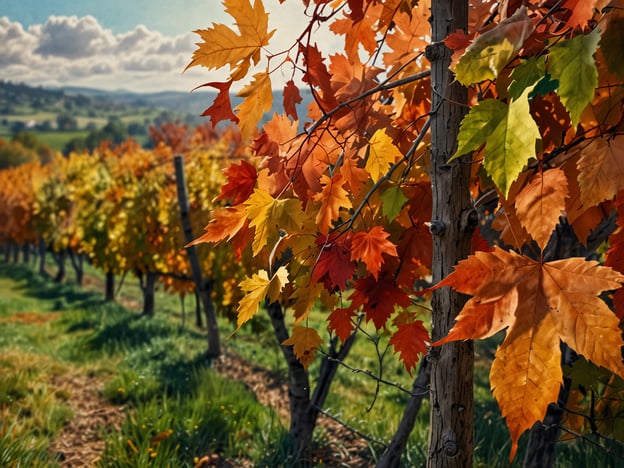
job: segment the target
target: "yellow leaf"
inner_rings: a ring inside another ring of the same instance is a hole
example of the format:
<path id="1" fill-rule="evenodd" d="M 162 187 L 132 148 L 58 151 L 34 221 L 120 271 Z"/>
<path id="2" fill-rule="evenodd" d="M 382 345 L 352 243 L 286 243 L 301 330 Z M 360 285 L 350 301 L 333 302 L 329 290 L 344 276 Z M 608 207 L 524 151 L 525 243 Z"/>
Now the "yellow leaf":
<path id="1" fill-rule="evenodd" d="M 296 199 L 292 199 L 278 200 L 272 197 L 269 193 L 262 189 L 254 189 L 254 192 L 245 203 L 247 215 L 250 221 L 250 227 L 255 227 L 254 240 L 252 246 L 254 256 L 258 255 L 269 239 L 278 237 L 279 228 L 285 230 L 286 232 L 299 229 L 302 227 L 305 220 L 305 215 L 302 210 L 300 201 Z"/>
<path id="2" fill-rule="evenodd" d="M 314 354 L 316 350 L 323 342 L 315 329 L 301 326 L 296 326 L 290 338 L 281 343 L 285 346 L 292 345 L 294 353 L 297 358 L 307 371 L 308 366 L 314 359 Z"/>
<path id="3" fill-rule="evenodd" d="M 251 278 L 248 277 L 242 281 L 239 286 L 245 294 L 240 301 L 238 306 L 237 327 L 234 333 L 240 329 L 242 325 L 252 318 L 256 313 L 261 302 L 267 297 L 272 302 L 276 301 L 283 287 L 288 281 L 288 274 L 285 267 L 280 267 L 274 276 L 269 280 L 268 273 L 264 270 L 260 270 L 257 274 L 253 274 Z"/>
<path id="4" fill-rule="evenodd" d="M 388 171 L 389 167 L 397 161 L 402 155 L 399 149 L 392 143 L 392 139 L 387 134 L 385 129 L 378 129 L 373 135 L 369 142 L 369 152 L 365 167 L 374 182 L 375 182 Z"/>
<path id="5" fill-rule="evenodd" d="M 249 0 L 224 0 L 225 11 L 233 17 L 239 33 L 222 24 L 214 24 L 208 29 L 195 31 L 203 39 L 203 43 L 198 43 L 198 49 L 194 52 L 192 60 L 186 69 L 199 65 L 215 70 L 228 64 L 232 70 L 231 79 L 235 81 L 243 78 L 247 73 L 252 61 L 255 65 L 259 62 L 261 48 L 267 45 L 274 32 L 268 32 L 268 15 L 261 0 L 255 0 L 253 8 Z"/>
<path id="6" fill-rule="evenodd" d="M 244 98 L 242 102 L 235 108 L 239 122 L 240 131 L 243 138 L 247 138 L 252 136 L 258 124 L 265 112 L 268 112 L 272 108 L 273 94 L 269 74 L 265 71 L 254 75 L 254 80 L 240 91 L 237 96 Z"/>

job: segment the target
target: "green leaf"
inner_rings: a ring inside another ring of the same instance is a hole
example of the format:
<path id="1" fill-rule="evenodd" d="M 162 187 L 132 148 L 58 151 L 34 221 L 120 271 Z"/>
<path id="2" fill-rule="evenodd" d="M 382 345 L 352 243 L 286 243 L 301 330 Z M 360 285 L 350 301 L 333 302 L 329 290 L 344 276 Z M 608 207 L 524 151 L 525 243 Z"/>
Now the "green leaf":
<path id="1" fill-rule="evenodd" d="M 503 103 L 495 99 L 486 99 L 474 106 L 462 120 L 458 137 L 458 148 L 449 161 L 450 162 L 458 157 L 475 150 L 485 143 L 487 139 L 492 133 L 500 121 L 504 118 L 507 113 L 508 107 Z"/>
<path id="2" fill-rule="evenodd" d="M 517 66 L 513 70 L 510 77 L 512 81 L 508 88 L 509 95 L 511 99 L 516 99 L 521 96 L 525 89 L 534 85 L 545 76 L 545 62 L 543 58 L 539 57 L 532 57 L 523 61 Z"/>
<path id="3" fill-rule="evenodd" d="M 399 186 L 392 186 L 385 191 L 380 197 L 383 203 L 382 206 L 382 213 L 391 221 L 395 219 L 399 214 L 403 206 L 408 200 Z"/>
<path id="4" fill-rule="evenodd" d="M 576 127 L 580 120 L 581 113 L 592 100 L 598 83 L 598 74 L 593 56 L 600 40 L 600 31 L 596 29 L 587 35 L 580 35 L 570 40 L 562 41 L 551 47 L 549 53 L 549 71 L 553 79 L 559 81 L 558 93 L 562 102 L 570 114 L 572 124 Z"/>
<path id="5" fill-rule="evenodd" d="M 477 37 L 468 48 L 457 64 L 455 69 L 456 79 L 461 83 L 466 86 L 486 80 L 494 80 L 498 74 L 510 61 L 521 48 L 526 40 L 535 28 L 533 22 L 526 13 L 526 9 L 523 5 L 513 15 L 485 33 Z"/>
<path id="6" fill-rule="evenodd" d="M 526 89 L 518 99 L 511 102 L 506 113 L 487 140 L 484 162 L 484 167 L 494 182 L 504 195 L 507 196 L 511 185 L 522 171 L 528 161 L 535 156 L 535 143 L 541 137 L 537 125 L 530 114 L 528 96 L 533 87 Z"/>

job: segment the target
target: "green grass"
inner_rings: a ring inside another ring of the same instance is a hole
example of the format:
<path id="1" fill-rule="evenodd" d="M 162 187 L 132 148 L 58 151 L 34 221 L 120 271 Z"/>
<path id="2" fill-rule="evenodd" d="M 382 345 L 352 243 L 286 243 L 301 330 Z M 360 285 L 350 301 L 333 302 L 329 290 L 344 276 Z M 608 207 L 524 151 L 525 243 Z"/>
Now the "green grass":
<path id="1" fill-rule="evenodd" d="M 283 424 L 272 410 L 264 407 L 241 384 L 224 379 L 211 370 L 204 356 L 206 346 L 204 333 L 194 327 L 193 301 L 188 297 L 186 326 L 181 326 L 179 298 L 157 291 L 157 316 L 151 319 L 117 305 L 102 302 L 102 291 L 81 289 L 70 283 L 58 285 L 34 273 L 30 266 L 0 264 L 0 348 L 0 407 L 7 408 L 0 425 L 0 449 L 10 462 L 0 459 L 0 466 L 14 466 L 17 459 L 31 466 L 53 466 L 54 462 L 45 449 L 50 439 L 71 416 L 62 395 L 48 385 L 50 377 L 72 371 L 94 373 L 106 379 L 103 395 L 110 401 L 131 408 L 119 434 L 108 435 L 102 466 L 193 466 L 196 458 L 216 453 L 235 464 L 249 459 L 256 466 L 288 466 L 290 444 Z M 394 434 L 408 396 L 393 386 L 378 385 L 369 376 L 340 367 L 324 408 L 371 438 L 387 443 Z M 491 467 L 521 466 L 527 437 L 521 439 L 519 452 L 512 466 L 508 461 L 510 443 L 507 429 L 489 389 L 489 364 L 501 336 L 476 343 L 475 392 L 475 445 L 474 466 Z M 286 368 L 266 314 L 262 311 L 223 345 L 262 367 L 286 378 Z M 389 337 L 366 327 L 373 341 L 360 336 L 346 362 L 350 366 L 379 374 L 379 355 L 383 353 L 383 378 L 410 389 L 412 380 L 391 349 L 385 351 Z M 622 460 L 604 449 L 579 441 L 558 444 L 556 467 L 615 466 Z M 425 465 L 428 431 L 428 403 L 425 399 L 403 458 L 403 467 Z M 140 292 L 136 279 L 126 278 L 120 295 L 139 298 Z M 326 314 L 315 312 L 308 323 L 322 330 Z M 384 447 L 371 441 L 369 459 L 376 460 Z M 220 324 L 223 337 L 230 335 L 236 326 L 225 319 Z M 326 443 L 328 437 L 320 427 L 315 434 L 316 443 Z M 318 358 L 310 370 L 313 378 L 318 372 Z M 87 275 L 100 274 L 87 266 Z"/>

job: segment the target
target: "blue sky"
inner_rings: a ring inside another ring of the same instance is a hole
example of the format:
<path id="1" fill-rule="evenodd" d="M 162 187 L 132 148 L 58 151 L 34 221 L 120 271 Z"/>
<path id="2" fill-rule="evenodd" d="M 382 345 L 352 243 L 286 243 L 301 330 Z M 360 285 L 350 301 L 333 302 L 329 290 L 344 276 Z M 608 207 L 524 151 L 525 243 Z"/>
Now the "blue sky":
<path id="1" fill-rule="evenodd" d="M 229 69 L 213 70 L 195 67 L 183 73 L 192 56 L 200 37 L 191 31 L 208 28 L 213 22 L 233 26 L 233 19 L 226 14 L 220 0 L 0 0 L 0 78 L 33 85 L 52 86 L 82 86 L 112 90 L 122 89 L 138 92 L 150 92 L 170 90 L 189 91 L 201 84 L 212 81 L 226 81 Z M 307 22 L 301 0 L 290 0 L 281 5 L 278 0 L 263 0 L 269 15 L 269 28 L 277 30 L 269 46 L 270 52 L 275 53 L 289 48 L 305 27 Z M 333 35 L 322 41 L 327 48 L 335 50 L 334 44 L 337 40 Z M 279 86 L 279 76 L 274 75 L 273 84 Z M 266 60 L 258 66 L 264 70 L 267 66 Z"/>
<path id="2" fill-rule="evenodd" d="M 103 27 L 111 29 L 114 34 L 126 32 L 141 24 L 167 35 L 175 35 L 180 34 L 204 27 L 214 21 L 222 21 L 228 17 L 222 13 L 222 4 L 217 0 L 66 0 L 4 0 L 0 12 L 0 16 L 7 16 L 11 19 L 19 22 L 25 27 L 37 24 L 44 24 L 50 15 L 65 16 L 75 15 L 79 17 L 90 15 L 95 17 Z"/>

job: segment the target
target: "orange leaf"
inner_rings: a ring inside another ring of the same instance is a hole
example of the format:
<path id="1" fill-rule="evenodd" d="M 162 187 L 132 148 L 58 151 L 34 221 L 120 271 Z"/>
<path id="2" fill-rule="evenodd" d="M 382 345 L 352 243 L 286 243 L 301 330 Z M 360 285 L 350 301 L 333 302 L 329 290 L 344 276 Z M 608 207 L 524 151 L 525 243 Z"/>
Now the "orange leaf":
<path id="1" fill-rule="evenodd" d="M 217 243 L 225 239 L 231 239 L 246 225 L 247 218 L 244 206 L 233 206 L 235 207 L 217 208 L 213 211 L 213 218 L 205 228 L 205 233 L 187 245 L 188 246 L 194 245 L 205 242 Z"/>
<path id="2" fill-rule="evenodd" d="M 544 249 L 562 213 L 565 209 L 565 200 L 568 196 L 566 176 L 561 169 L 556 168 L 551 170 L 538 172 L 533 178 L 518 194 L 515 199 L 516 213 L 520 222 L 530 235 L 537 243 L 540 249 Z"/>
<path id="3" fill-rule="evenodd" d="M 316 350 L 323 342 L 315 329 L 301 326 L 296 326 L 293 330 L 292 335 L 286 340 L 282 342 L 282 346 L 293 346 L 294 354 L 306 370 L 311 362 L 314 360 L 314 354 Z"/>
<path id="4" fill-rule="evenodd" d="M 396 353 L 399 353 L 399 357 L 404 364 L 411 377 L 411 371 L 416 365 L 419 359 L 419 354 L 423 354 L 427 352 L 427 344 L 429 341 L 429 335 L 422 322 L 418 320 L 408 324 L 399 324 L 398 329 L 392 336 L 388 342 L 394 347 Z"/>
<path id="5" fill-rule="evenodd" d="M 347 192 L 343 189 L 342 174 L 336 174 L 331 178 L 323 173 L 320 180 L 323 190 L 312 198 L 316 201 L 321 201 L 321 206 L 316 217 L 316 222 L 321 233 L 327 234 L 333 221 L 338 219 L 340 210 L 352 208 L 352 204 Z"/>
<path id="6" fill-rule="evenodd" d="M 216 200 L 226 200 L 232 205 L 237 205 L 247 200 L 253 192 L 257 178 L 257 172 L 255 167 L 242 159 L 239 165 L 233 163 L 223 171 L 229 181 L 221 187 L 220 193 Z"/>
<path id="7" fill-rule="evenodd" d="M 351 319 L 355 316 L 354 309 L 349 307 L 350 308 L 336 308 L 328 317 L 328 329 L 333 330 L 340 339 L 343 344 L 351 334 L 355 328 L 355 324 Z"/>
<path id="8" fill-rule="evenodd" d="M 583 204 L 587 208 L 598 204 L 603 201 L 612 199 L 620 189 L 624 189 L 624 136 L 619 136 L 609 140 L 596 138 L 582 150 L 577 165 L 579 172 L 579 182 Z"/>
<path id="9" fill-rule="evenodd" d="M 205 110 L 200 116 L 209 116 L 212 125 L 215 126 L 220 122 L 224 120 L 230 120 L 235 123 L 239 122 L 238 118 L 232 111 L 232 107 L 230 97 L 230 92 L 229 92 L 232 81 L 225 82 L 213 82 L 207 83 L 198 87 L 210 86 L 218 89 L 219 92 L 212 105 Z"/>
<path id="10" fill-rule="evenodd" d="M 559 341 L 563 341 L 576 351 L 595 363 L 624 377 L 624 368 L 621 355 L 622 339 L 618 319 L 602 300 L 597 297 L 601 292 L 619 288 L 624 281 L 624 276 L 609 268 L 581 258 L 573 258 L 543 263 L 497 247 L 491 252 L 479 252 L 458 264 L 455 271 L 434 287 L 451 286 L 456 290 L 473 296 L 458 315 L 456 323 L 445 338 L 436 342 L 434 346 L 455 340 L 484 338 L 508 327 L 507 336 L 497 352 L 491 371 L 490 379 L 494 394 L 510 429 L 512 440 L 511 459 L 515 455 L 519 436 L 537 421 L 543 419 L 549 403 L 557 400 L 561 378 Z"/>
<path id="11" fill-rule="evenodd" d="M 366 265 L 369 272 L 377 279 L 383 261 L 382 254 L 397 256 L 397 250 L 395 245 L 386 239 L 390 236 L 381 226 L 375 226 L 368 232 L 359 232 L 353 235 L 352 241 L 351 260 L 362 260 Z"/>

